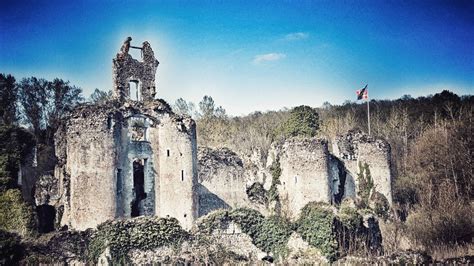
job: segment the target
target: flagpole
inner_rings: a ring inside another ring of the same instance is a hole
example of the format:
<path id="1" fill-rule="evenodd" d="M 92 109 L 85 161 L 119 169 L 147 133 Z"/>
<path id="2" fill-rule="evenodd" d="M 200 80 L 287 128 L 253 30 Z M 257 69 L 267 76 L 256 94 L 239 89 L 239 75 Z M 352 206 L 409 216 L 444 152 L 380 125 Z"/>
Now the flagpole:
<path id="1" fill-rule="evenodd" d="M 369 94 L 368 92 L 367 94 L 367 110 L 368 126 L 368 133 L 370 137 L 371 133 L 370 120 L 370 106 L 369 101 L 370 103 Z"/>

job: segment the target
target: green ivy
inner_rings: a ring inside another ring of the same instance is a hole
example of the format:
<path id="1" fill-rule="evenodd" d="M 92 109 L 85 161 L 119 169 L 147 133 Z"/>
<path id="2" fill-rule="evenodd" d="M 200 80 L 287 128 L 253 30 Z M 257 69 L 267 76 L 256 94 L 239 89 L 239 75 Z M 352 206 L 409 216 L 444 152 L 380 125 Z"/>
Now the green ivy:
<path id="1" fill-rule="evenodd" d="M 359 171 L 358 175 L 359 185 L 358 194 L 361 199 L 364 206 L 368 206 L 368 202 L 371 194 L 372 189 L 374 188 L 374 184 L 371 175 L 370 171 L 369 166 L 366 162 L 363 166 L 361 162 L 359 162 Z"/>
<path id="2" fill-rule="evenodd" d="M 371 196 L 370 201 L 371 201 L 373 206 L 372 208 L 375 214 L 380 217 L 387 219 L 389 215 L 390 205 L 387 199 L 384 195 L 379 192 L 375 191 Z"/>
<path id="3" fill-rule="evenodd" d="M 269 189 L 267 198 L 269 202 L 275 201 L 279 201 L 279 198 L 277 186 L 281 184 L 280 180 L 281 172 L 281 168 L 279 158 L 278 156 L 273 162 L 271 166 L 270 167 L 270 172 L 272 176 L 272 183 L 270 189 Z"/>
<path id="4" fill-rule="evenodd" d="M 297 231 L 302 237 L 306 241 L 311 245 L 319 249 L 321 252 L 328 260 L 333 261 L 337 259 L 337 249 L 338 245 L 334 231 L 334 223 L 336 218 L 331 208 L 327 204 L 311 202 L 306 205 L 301 211 L 300 217 L 297 221 Z"/>
<path id="5" fill-rule="evenodd" d="M 163 246 L 174 245 L 178 245 L 189 237 L 188 233 L 181 228 L 177 219 L 173 218 L 142 217 L 130 220 L 108 221 L 98 226 L 96 231 L 93 235 L 88 250 L 88 256 L 90 261 L 96 262 L 105 249 L 109 246 L 113 262 L 126 262 L 128 258 L 127 254 L 131 249 L 148 250 Z"/>
<path id="6" fill-rule="evenodd" d="M 350 206 L 349 206 L 343 202 L 340 207 L 339 211 L 338 216 L 339 221 L 347 228 L 355 230 L 361 226 L 363 221 L 362 216 L 358 213 L 357 209 Z"/>
<path id="7" fill-rule="evenodd" d="M 292 232 L 291 224 L 284 218 L 276 216 L 265 217 L 256 210 L 244 208 L 240 208 L 232 210 L 221 210 L 213 212 L 203 219 L 202 219 L 198 225 L 199 231 L 210 234 L 214 229 L 224 229 L 227 224 L 232 221 L 241 227 L 242 232 L 250 236 L 254 245 L 262 250 L 266 252 L 271 252 L 277 255 L 282 255 L 286 253 L 286 245 Z"/>

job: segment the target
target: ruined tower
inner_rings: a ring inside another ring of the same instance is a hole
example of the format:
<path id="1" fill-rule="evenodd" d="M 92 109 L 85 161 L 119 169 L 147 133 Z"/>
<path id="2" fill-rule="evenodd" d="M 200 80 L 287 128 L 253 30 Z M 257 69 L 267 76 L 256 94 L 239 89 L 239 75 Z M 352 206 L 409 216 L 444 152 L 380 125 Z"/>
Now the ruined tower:
<path id="1" fill-rule="evenodd" d="M 184 228 L 190 228 L 197 215 L 197 203 L 195 189 L 197 182 L 197 155 L 195 122 L 190 118 L 184 118 L 173 113 L 166 102 L 155 98 L 155 78 L 158 62 L 149 43 L 144 41 L 142 48 L 129 45 L 132 38 L 128 38 L 113 61 L 113 99 L 103 104 L 88 104 L 77 107 L 66 119 L 56 134 L 56 155 L 58 159 L 55 175 L 59 181 L 59 188 L 61 196 L 57 209 L 62 211 L 61 224 L 79 230 L 95 227 L 99 224 L 108 220 L 146 215 L 164 217 L 168 216 L 177 218 Z M 133 58 L 127 51 L 131 48 L 142 49 L 141 61 Z"/>

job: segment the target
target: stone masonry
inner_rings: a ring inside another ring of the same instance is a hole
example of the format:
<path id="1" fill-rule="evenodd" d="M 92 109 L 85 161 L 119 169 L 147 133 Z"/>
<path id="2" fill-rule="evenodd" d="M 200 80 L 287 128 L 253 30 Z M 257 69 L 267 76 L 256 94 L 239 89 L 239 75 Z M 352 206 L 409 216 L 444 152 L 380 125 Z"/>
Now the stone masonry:
<path id="1" fill-rule="evenodd" d="M 128 54 L 131 38 L 128 38 L 113 61 L 114 83 L 114 98 L 106 103 L 98 105 L 83 105 L 76 108 L 67 118 L 56 134 L 56 155 L 59 160 L 54 175 L 59 181 L 60 202 L 55 206 L 64 210 L 61 219 L 61 225 L 66 225 L 71 228 L 82 230 L 95 227 L 99 224 L 108 220 L 146 215 L 177 218 L 184 228 L 190 228 L 197 216 L 198 204 L 195 189 L 197 182 L 197 154 L 195 121 L 175 115 L 168 104 L 161 100 L 155 99 L 155 74 L 158 63 L 148 42 L 143 42 L 142 53 L 142 61 L 135 60 Z M 129 81 L 138 83 L 137 100 L 131 100 Z"/>

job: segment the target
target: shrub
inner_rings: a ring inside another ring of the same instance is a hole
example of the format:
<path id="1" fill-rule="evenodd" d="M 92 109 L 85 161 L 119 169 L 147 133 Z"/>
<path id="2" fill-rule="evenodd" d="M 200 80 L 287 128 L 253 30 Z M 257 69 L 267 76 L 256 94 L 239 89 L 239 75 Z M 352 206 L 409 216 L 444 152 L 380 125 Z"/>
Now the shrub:
<path id="1" fill-rule="evenodd" d="M 357 229 L 362 223 L 362 216 L 358 213 L 357 209 L 351 206 L 348 206 L 343 200 L 343 203 L 341 204 L 338 216 L 339 221 L 346 227 L 350 229 Z"/>
<path id="2" fill-rule="evenodd" d="M 250 201 L 260 204 L 265 204 L 268 202 L 267 193 L 262 184 L 258 182 L 256 182 L 246 189 L 246 193 Z"/>
<path id="3" fill-rule="evenodd" d="M 310 202 L 301 211 L 300 217 L 297 221 L 297 231 L 302 237 L 306 241 L 311 245 L 321 250 L 321 252 L 328 260 L 333 261 L 337 258 L 337 241 L 334 232 L 334 228 L 335 216 L 331 208 L 321 203 Z"/>
<path id="4" fill-rule="evenodd" d="M 291 110 L 288 118 L 283 124 L 281 130 L 284 136 L 289 137 L 301 136 L 306 137 L 314 137 L 319 129 L 319 115 L 314 108 L 307 106 L 302 105 L 294 108 Z"/>
<path id="5" fill-rule="evenodd" d="M 20 243 L 20 236 L 16 234 L 7 232 L 0 229 L 0 265 L 12 265 L 16 264 L 20 260 L 24 253 L 24 249 Z"/>
<path id="6" fill-rule="evenodd" d="M 22 197 L 21 193 L 19 189 L 9 189 L 0 193 L 0 229 L 15 232 L 21 235 L 25 236 L 34 234 L 36 226 L 34 215 L 33 208 L 24 201 Z"/>
<path id="7" fill-rule="evenodd" d="M 279 199 L 278 191 L 277 186 L 281 184 L 280 180 L 281 172 L 280 162 L 278 156 L 273 162 L 271 166 L 270 167 L 270 172 L 272 176 L 272 183 L 270 189 L 269 189 L 267 198 L 269 202 L 274 201 L 278 201 Z"/>
<path id="8" fill-rule="evenodd" d="M 474 212 L 474 207 L 462 198 L 457 198 L 455 194 L 455 189 L 449 186 L 445 186 L 443 190 L 444 192 L 437 195 L 438 205 L 434 206 L 421 204 L 417 206 L 418 208 L 409 215 L 407 219 L 407 229 L 414 241 L 428 248 L 444 245 L 462 244 L 471 242 L 474 237 L 474 219 L 472 215 Z"/>
<path id="9" fill-rule="evenodd" d="M 382 194 L 376 191 L 371 195 L 370 202 L 371 200 L 371 207 L 376 215 L 385 219 L 387 219 L 389 215 L 390 205 L 386 197 Z"/>
<path id="10" fill-rule="evenodd" d="M 102 224 L 97 227 L 97 231 L 93 234 L 92 239 L 88 248 L 88 254 L 89 260 L 96 262 L 105 249 L 109 246 L 113 262 L 126 261 L 128 251 L 133 249 L 144 250 L 148 250 L 169 245 L 177 245 L 188 238 L 188 233 L 181 228 L 178 221 L 174 218 L 141 217 L 131 220 L 109 221 Z"/>
<path id="11" fill-rule="evenodd" d="M 220 210 L 210 214 L 200 221 L 198 227 L 201 232 L 210 234 L 214 229 L 223 229 L 231 221 L 237 224 L 241 228 L 242 232 L 250 236 L 254 245 L 266 252 L 272 252 L 277 255 L 286 253 L 286 245 L 292 232 L 291 224 L 282 217 L 276 216 L 265 217 L 255 210 L 244 208 L 239 208 L 232 210 Z"/>
<path id="12" fill-rule="evenodd" d="M 358 178 L 359 182 L 358 195 L 361 199 L 364 206 L 364 207 L 368 206 L 368 202 L 371 194 L 371 192 L 374 186 L 370 171 L 369 166 L 366 162 L 363 166 L 361 162 L 359 162 L 359 169 Z"/>

